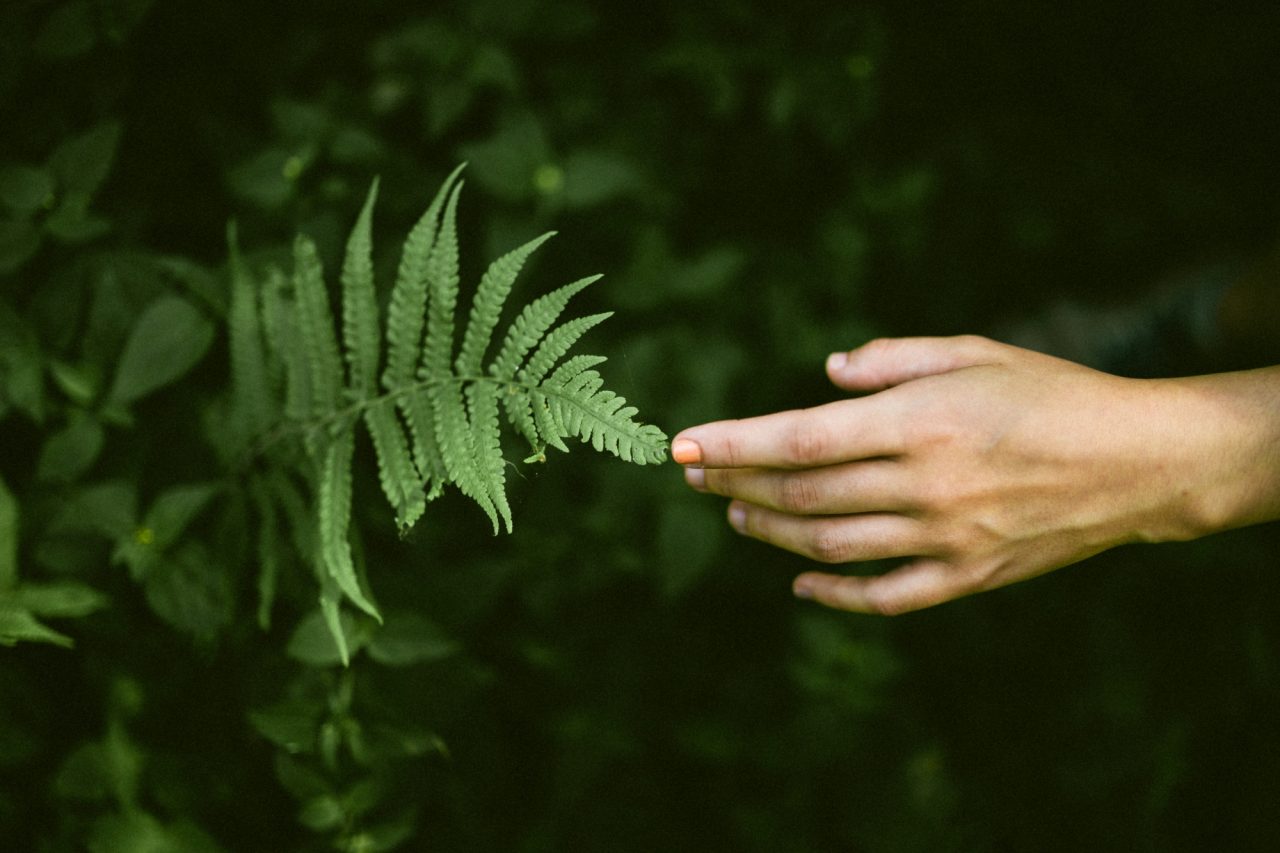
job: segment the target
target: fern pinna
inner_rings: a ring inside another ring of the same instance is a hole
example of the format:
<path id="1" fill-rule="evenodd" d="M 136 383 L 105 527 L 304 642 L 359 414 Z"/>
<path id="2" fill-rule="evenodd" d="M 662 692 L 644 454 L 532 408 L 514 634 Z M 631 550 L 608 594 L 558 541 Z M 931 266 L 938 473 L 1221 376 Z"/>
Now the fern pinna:
<path id="1" fill-rule="evenodd" d="M 666 457 L 667 438 L 657 427 L 636 421 L 637 410 L 603 385 L 598 356 L 568 355 L 581 336 L 610 315 L 596 314 L 556 324 L 571 298 L 600 276 L 570 283 L 527 304 L 511 323 L 486 368 L 485 359 L 514 281 L 529 256 L 552 235 L 544 235 L 493 261 L 478 283 L 460 344 L 455 345 L 459 276 L 457 212 L 461 166 L 449 176 L 407 238 L 389 300 L 385 328 L 380 322 L 371 255 L 371 220 L 379 185 L 374 183 L 348 241 L 341 276 L 341 344 L 338 339 L 317 249 L 305 235 L 294 240 L 292 277 L 273 270 L 261 286 L 249 275 L 232 244 L 233 287 L 229 313 L 234 425 L 255 450 L 276 453 L 287 438 L 300 436 L 310 480 L 312 513 L 290 479 L 277 471 L 255 474 L 251 490 L 261 523 L 262 619 L 269 618 L 281 516 L 288 520 L 298 549 L 309 556 L 321 585 L 321 608 L 344 661 L 348 654 L 340 617 L 340 598 L 381 619 L 349 544 L 355 431 L 361 422 L 372 440 L 383 490 L 404 532 L 422 516 L 426 504 L 451 484 L 482 507 L 497 531 L 514 526 L 506 493 L 499 423 L 501 414 L 532 446 L 530 461 L 544 459 L 547 446 L 567 451 L 565 439 L 573 436 L 636 464 L 657 463 Z"/>

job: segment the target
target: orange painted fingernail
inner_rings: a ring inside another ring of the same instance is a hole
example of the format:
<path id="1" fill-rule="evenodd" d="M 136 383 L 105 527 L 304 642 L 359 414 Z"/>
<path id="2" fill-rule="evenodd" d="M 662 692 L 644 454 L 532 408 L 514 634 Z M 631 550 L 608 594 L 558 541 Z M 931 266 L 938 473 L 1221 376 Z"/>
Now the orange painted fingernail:
<path id="1" fill-rule="evenodd" d="M 673 442 L 671 449 L 672 457 L 677 464 L 699 464 L 702 460 L 702 449 L 697 443 L 689 439 L 678 439 Z"/>

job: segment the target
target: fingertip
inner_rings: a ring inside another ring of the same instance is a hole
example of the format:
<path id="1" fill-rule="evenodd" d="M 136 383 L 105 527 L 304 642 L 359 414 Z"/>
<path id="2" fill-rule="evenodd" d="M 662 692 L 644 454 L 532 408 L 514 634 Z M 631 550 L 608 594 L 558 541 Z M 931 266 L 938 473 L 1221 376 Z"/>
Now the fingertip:
<path id="1" fill-rule="evenodd" d="M 672 459 L 677 463 L 683 465 L 698 465 L 703 461 L 703 452 L 701 446 L 694 440 L 682 437 L 677 437 L 672 441 L 671 448 Z"/>
<path id="2" fill-rule="evenodd" d="M 840 373 L 846 366 L 849 360 L 849 354 L 845 351 L 841 351 L 830 354 L 826 361 L 826 369 L 829 375 L 833 377 Z"/>

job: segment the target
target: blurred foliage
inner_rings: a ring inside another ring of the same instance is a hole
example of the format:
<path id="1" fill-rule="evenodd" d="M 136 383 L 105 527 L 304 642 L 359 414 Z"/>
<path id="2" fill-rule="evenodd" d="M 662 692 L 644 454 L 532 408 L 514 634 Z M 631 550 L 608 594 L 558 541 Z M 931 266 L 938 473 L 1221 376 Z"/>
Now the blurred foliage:
<path id="1" fill-rule="evenodd" d="M 257 613 L 260 550 L 246 532 L 253 500 L 220 465 L 205 432 L 226 395 L 226 222 L 233 217 L 251 259 L 279 263 L 296 231 L 309 233 L 332 269 L 371 178 L 382 176 L 378 233 L 404 233 L 448 168 L 466 158 L 476 194 L 461 223 L 465 257 L 493 257 L 552 227 L 561 232 L 524 275 L 531 293 L 592 270 L 607 274 L 585 308 L 619 307 L 606 340 L 614 384 L 669 433 L 691 423 L 826 401 L 821 359 L 878 333 L 980 331 L 1066 296 L 1110 302 L 1140 293 L 1174 267 L 1256 251 L 1280 221 L 1273 166 L 1280 146 L 1280 10 L 1264 6 L 975 3 L 534 3 L 529 0 L 201 3 L 190 0 L 10 0 L 0 11 L 0 644 L 18 644 L 0 655 L 0 821 L 7 848 L 40 851 L 709 850 L 776 851 L 1265 849 L 1279 834 L 1280 591 L 1273 526 L 1174 547 L 1121 549 L 1049 578 L 889 622 L 819 611 L 789 598 L 798 560 L 730 535 L 715 502 L 687 492 L 675 470 L 635 469 L 595 458 L 510 471 L 519 534 L 491 539 L 483 514 L 445 498 L 405 542 L 377 498 L 376 468 L 365 446 L 355 488 L 361 550 L 389 613 L 383 629 L 351 619 L 347 642 L 362 651 L 347 670 L 313 614 L 315 594 L 301 565 L 275 566 L 275 613 Z M 286 512 L 308 512 L 288 490 L 275 497 Z M 384 282 L 397 258 L 374 256 Z"/>

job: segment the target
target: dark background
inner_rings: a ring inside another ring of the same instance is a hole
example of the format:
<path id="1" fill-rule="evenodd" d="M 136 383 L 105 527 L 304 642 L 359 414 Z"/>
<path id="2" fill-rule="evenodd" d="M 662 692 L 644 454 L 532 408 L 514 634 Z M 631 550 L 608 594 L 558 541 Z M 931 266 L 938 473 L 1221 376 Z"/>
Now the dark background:
<path id="1" fill-rule="evenodd" d="M 611 356 L 605 377 L 669 434 L 694 423 L 828 401 L 822 358 L 876 335 L 1032 329 L 1065 300 L 1100 312 L 1147 298 L 1170 274 L 1257 255 L 1274 241 L 1280 216 L 1280 7 L 1270 4 L 671 2 L 186 2 L 179 0 L 10 1 L 0 13 L 0 164 L 39 166 L 60 146 L 104 122 L 119 122 L 119 138 L 71 228 L 45 208 L 0 210 L 0 292 L 10 335 L 29 335 L 45 364 L 40 416 L 0 407 L 0 474 L 22 506 L 20 574 L 31 579 L 73 577 L 109 594 L 110 608 L 57 626 L 77 640 L 74 651 L 24 644 L 0 654 L 0 833 L 10 850 L 560 850 L 936 851 L 1272 849 L 1280 832 L 1280 586 L 1274 525 L 1172 546 L 1122 548 L 1034 582 L 892 620 L 823 612 L 789 596 L 800 559 L 733 536 L 716 501 L 687 492 L 676 469 L 635 468 L 582 451 L 512 475 L 517 533 L 492 539 L 484 515 L 454 494 L 434 503 L 407 542 L 398 540 L 369 456 L 358 465 L 357 514 L 375 591 L 448 637 L 454 652 L 396 668 L 359 656 L 350 671 L 307 665 L 290 640 L 316 595 L 306 570 L 291 566 L 269 631 L 254 624 L 256 563 L 234 489 L 190 527 L 182 607 L 162 607 L 111 560 L 111 538 L 63 528 L 55 519 L 98 484 L 120 481 L 142 506 L 172 484 L 223 477 L 203 435 L 203 411 L 226 393 L 225 334 L 184 379 L 136 405 L 131 424 L 116 423 L 53 379 L 54 361 L 109 377 L 133 318 L 157 293 L 188 293 L 220 325 L 225 304 L 226 221 L 255 262 L 279 258 L 298 229 L 315 236 L 331 270 L 371 178 L 383 177 L 374 240 L 385 287 L 403 235 L 452 166 L 468 160 L 462 212 L 464 280 L 475 281 L 489 259 L 549 227 L 560 231 L 520 280 L 521 302 L 585 273 L 607 273 L 580 308 L 619 311 L 587 347 Z M 107 423 L 103 447 L 62 483 L 40 477 L 36 461 L 51 435 L 85 411 Z M 305 720 L 300 747 L 250 715 L 267 708 Z M 358 759 L 352 726 L 397 746 Z M 350 757 L 324 759 L 329 737 Z"/>

